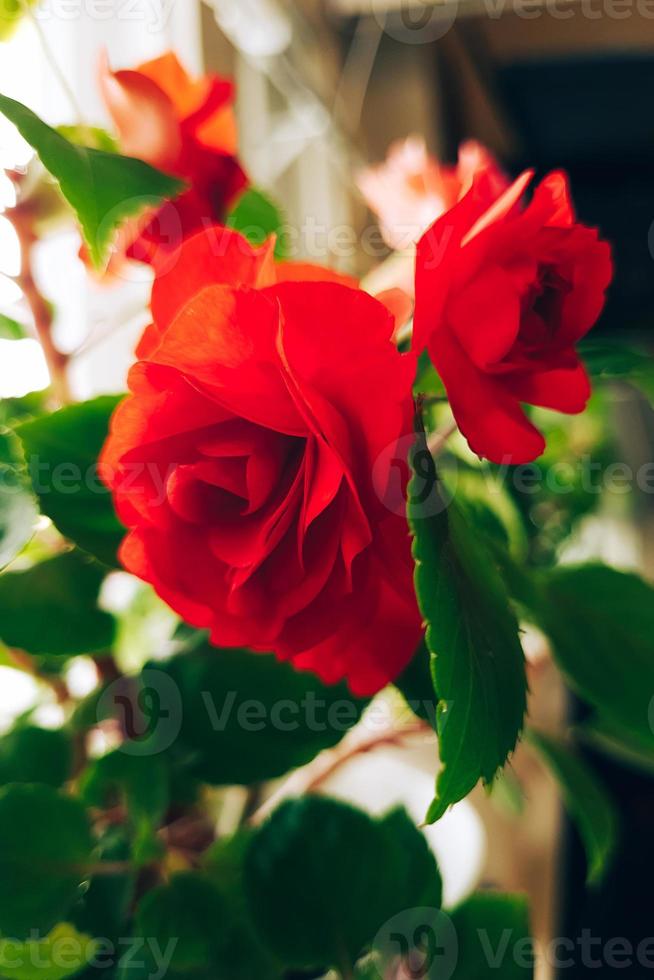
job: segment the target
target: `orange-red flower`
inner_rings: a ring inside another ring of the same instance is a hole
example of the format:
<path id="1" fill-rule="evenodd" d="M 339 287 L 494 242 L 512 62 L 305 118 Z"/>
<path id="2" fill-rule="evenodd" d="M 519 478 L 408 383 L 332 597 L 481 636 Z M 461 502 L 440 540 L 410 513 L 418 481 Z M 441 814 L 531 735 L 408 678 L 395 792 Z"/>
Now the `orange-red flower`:
<path id="1" fill-rule="evenodd" d="M 214 644 L 270 650 L 332 683 L 345 677 L 356 694 L 371 694 L 397 675 L 408 662 L 419 640 L 421 625 L 413 588 L 408 529 L 402 506 L 401 470 L 406 450 L 395 447 L 412 429 L 411 387 L 416 358 L 399 354 L 391 340 L 395 323 L 389 309 L 348 280 L 313 266 L 274 265 L 270 245 L 254 249 L 237 233 L 221 228 L 194 236 L 182 245 L 172 273 L 156 278 L 152 298 L 153 322 L 139 346 L 140 360 L 129 373 L 130 396 L 117 408 L 101 461 L 101 473 L 113 492 L 119 516 L 130 530 L 119 553 L 125 568 L 147 581 L 189 624 L 210 630 Z M 398 506 L 389 506 L 389 486 L 396 488 Z"/>
<path id="2" fill-rule="evenodd" d="M 468 141 L 460 146 L 457 166 L 442 165 L 428 152 L 423 139 L 412 137 L 392 145 L 384 163 L 367 169 L 359 175 L 358 184 L 371 210 L 378 216 L 384 241 L 394 250 L 405 250 L 414 245 L 426 229 L 466 193 L 476 176 L 483 173 L 487 175 L 489 193 L 495 196 L 507 187 L 509 182 L 488 150 L 475 141 Z"/>
<path id="3" fill-rule="evenodd" d="M 417 248 L 414 347 L 418 351 L 425 346 L 444 383 L 456 421 L 474 452 L 495 462 L 518 464 L 534 460 L 544 451 L 544 438 L 522 409 L 524 403 L 568 413 L 583 412 L 591 391 L 586 373 L 574 346 L 592 328 L 601 312 L 613 271 L 609 245 L 599 239 L 598 231 L 576 222 L 565 174 L 553 172 L 537 187 L 528 206 L 520 201 L 534 174 L 526 172 L 488 208 L 488 175 L 480 176 L 464 199 L 435 223 L 421 240 Z"/>
<path id="4" fill-rule="evenodd" d="M 237 158 L 237 137 L 233 106 L 233 83 L 214 74 L 195 79 L 189 76 L 174 54 L 168 53 L 133 70 L 111 71 L 104 59 L 100 73 L 102 94 L 118 131 L 122 152 L 139 158 L 186 181 L 189 189 L 149 216 L 145 225 L 127 249 L 128 257 L 155 264 L 179 246 L 180 242 L 191 233 L 224 219 L 227 208 L 248 180 Z"/>

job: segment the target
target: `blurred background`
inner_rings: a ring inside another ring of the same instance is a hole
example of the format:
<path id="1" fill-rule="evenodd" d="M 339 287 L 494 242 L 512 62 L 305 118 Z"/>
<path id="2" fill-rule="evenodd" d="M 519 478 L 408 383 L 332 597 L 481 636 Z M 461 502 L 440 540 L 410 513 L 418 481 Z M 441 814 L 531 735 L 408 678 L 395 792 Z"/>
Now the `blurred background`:
<path id="1" fill-rule="evenodd" d="M 472 137 L 484 143 L 513 175 L 525 166 L 567 169 L 581 219 L 600 228 L 614 246 L 617 275 L 597 333 L 650 345 L 654 303 L 654 0 L 228 0 L 47 0 L 0 51 L 0 91 L 22 100 L 53 124 L 72 121 L 70 104 L 43 51 L 42 38 L 72 88 L 87 121 L 108 124 L 95 81 L 100 48 L 105 47 L 113 67 L 130 67 L 172 47 L 190 70 L 233 75 L 237 85 L 241 156 L 252 179 L 282 203 L 292 237 L 291 252 L 360 275 L 368 274 L 389 254 L 353 178 L 365 165 L 383 160 L 390 144 L 411 134 L 423 137 L 430 151 L 444 162 L 455 161 L 459 142 Z M 654 799 L 650 759 L 630 758 L 594 743 L 584 750 L 615 796 L 623 816 L 620 852 L 606 884 L 591 893 L 586 890 L 583 851 L 563 816 L 551 779 L 525 747 L 518 750 L 511 769 L 490 796 L 479 791 L 430 832 L 445 870 L 450 899 L 457 900 L 476 884 L 530 892 L 535 936 L 542 945 L 557 936 L 578 937 L 585 928 L 601 938 L 624 937 L 636 944 L 651 933 Z M 145 323 L 149 273 L 142 268 L 110 287 L 93 280 L 77 257 L 79 242 L 75 229 L 59 230 L 39 245 L 38 284 L 56 309 L 56 333 L 62 348 L 76 352 L 74 382 L 79 397 L 121 390 L 136 340 Z M 509 501 L 534 564 L 593 557 L 654 575 L 654 514 L 651 495 L 631 485 L 590 494 L 579 487 L 574 466 L 559 491 Z M 617 385 L 597 395 L 587 416 L 574 420 L 546 416 L 553 459 L 575 461 L 586 455 L 638 468 L 652 460 L 653 411 L 642 397 Z M 377 751 L 345 769 L 329 790 L 383 808 L 399 796 L 419 814 L 431 791 L 436 747 L 420 738 L 415 746 Z M 533 722 L 550 731 L 584 719 L 584 708 L 566 693 L 539 636 L 528 636 Z M 0 395 L 18 395 L 48 385 L 47 370 L 35 341 L 0 341 Z M 0 311 L 14 315 L 22 300 L 16 283 L 19 247 L 9 223 L 0 217 Z M 14 168 L 26 165 L 31 154 L 6 121 L 0 120 L 0 166 Z M 2 716 L 16 714 L 19 694 L 8 682 L 0 693 Z M 574 952 L 560 976 L 583 977 L 592 967 Z M 556 975 L 546 956 L 541 959 L 539 980 Z M 575 533 L 562 554 L 558 542 L 571 527 Z M 11 203 L 11 187 L 3 185 L 4 203 Z"/>

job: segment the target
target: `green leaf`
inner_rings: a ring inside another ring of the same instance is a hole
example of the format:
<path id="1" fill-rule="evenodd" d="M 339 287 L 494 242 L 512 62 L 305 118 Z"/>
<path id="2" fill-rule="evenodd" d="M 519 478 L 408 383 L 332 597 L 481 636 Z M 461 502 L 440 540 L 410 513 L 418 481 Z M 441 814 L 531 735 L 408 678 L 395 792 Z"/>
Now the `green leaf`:
<path id="1" fill-rule="evenodd" d="M 275 247 L 275 258 L 280 259 L 286 257 L 286 251 L 283 240 L 284 218 L 277 206 L 267 195 L 260 190 L 250 187 L 244 191 L 226 218 L 226 225 L 240 232 L 254 245 L 259 245 L 266 241 L 273 234 L 278 235 Z"/>
<path id="2" fill-rule="evenodd" d="M 94 875 L 69 917 L 78 929 L 96 936 L 105 937 L 115 943 L 123 936 L 127 935 L 128 921 L 131 916 L 137 875 L 131 870 L 109 874 L 105 873 Z M 111 825 L 100 838 L 95 855 L 99 864 L 124 865 L 128 868 L 131 857 L 131 846 L 125 826 Z"/>
<path id="3" fill-rule="evenodd" d="M 426 350 L 419 355 L 414 390 L 416 396 L 423 395 L 427 395 L 431 397 L 446 400 L 447 398 L 447 393 L 443 383 Z"/>
<path id="4" fill-rule="evenodd" d="M 442 881 L 435 857 L 430 849 L 424 834 L 420 833 L 404 809 L 399 808 L 393 810 L 379 821 L 388 841 L 387 848 L 388 876 L 394 883 L 397 908 L 401 911 L 405 909 L 418 906 L 440 908 L 442 901 Z"/>
<path id="5" fill-rule="evenodd" d="M 166 662 L 153 662 L 146 666 L 149 688 L 158 673 L 172 680 L 181 697 L 182 708 L 178 747 L 186 751 L 191 775 L 216 785 L 247 784 L 274 778 L 308 762 L 324 749 L 335 745 L 358 720 L 367 701 L 354 698 L 344 685 L 324 686 L 313 674 L 298 671 L 270 655 L 235 649 L 219 649 L 206 645 L 198 650 L 177 656 Z"/>
<path id="6" fill-rule="evenodd" d="M 3 314 L 0 314 L 0 338 L 12 340 L 24 339 L 27 335 L 25 328 L 23 325 L 14 319 Z M 0 4 L 3 2 L 0 0 Z"/>
<path id="7" fill-rule="evenodd" d="M 204 866 L 213 883 L 221 894 L 228 914 L 224 939 L 222 945 L 222 958 L 228 969 L 229 980 L 250 980 L 255 977 L 259 980 L 277 980 L 282 974 L 282 967 L 262 944 L 256 932 L 250 913 L 245 892 L 244 871 L 244 861 L 256 831 L 250 828 L 241 830 L 231 837 L 218 840 L 204 856 Z"/>
<path id="8" fill-rule="evenodd" d="M 597 564 L 557 568 L 544 577 L 539 598 L 540 606 L 536 613 L 539 624 L 551 639 L 554 658 L 576 692 L 604 718 L 644 747 L 654 748 L 654 588 L 636 575 Z"/>
<path id="9" fill-rule="evenodd" d="M 130 754 L 119 748 L 97 759 L 91 761 L 81 777 L 79 787 L 80 796 L 90 806 L 107 807 L 123 800 L 130 816 L 137 825 L 144 821 L 151 827 L 156 828 L 160 823 L 167 809 L 170 797 L 168 769 L 162 757 L 143 756 Z"/>
<path id="10" fill-rule="evenodd" d="M 221 895 L 208 877 L 202 873 L 184 872 L 172 876 L 168 884 L 152 889 L 140 901 L 136 916 L 137 934 L 159 942 L 160 948 L 165 949 L 172 936 L 177 940 L 170 961 L 170 968 L 175 973 L 207 969 L 213 963 L 221 961 L 221 944 L 224 936 L 225 906 Z"/>
<path id="11" fill-rule="evenodd" d="M 117 565 L 116 550 L 126 532 L 116 516 L 109 491 L 100 480 L 97 471 L 97 460 L 108 433 L 109 419 L 122 396 L 102 396 L 93 400 L 69 406 L 22 424 L 16 430 L 22 442 L 34 489 L 40 501 L 42 512 L 48 516 L 63 535 L 107 564 Z"/>
<path id="12" fill-rule="evenodd" d="M 401 675 L 393 683 L 402 694 L 408 706 L 416 716 L 427 722 L 436 730 L 437 704 L 437 698 L 431 672 L 431 657 L 423 637 L 415 654 Z"/>
<path id="13" fill-rule="evenodd" d="M 38 515 L 38 509 L 30 488 L 20 451 L 20 447 L 13 433 L 5 431 L 0 433 L 0 570 L 6 567 L 20 552 L 32 536 Z"/>
<path id="14" fill-rule="evenodd" d="M 79 932 L 69 923 L 60 923 L 44 938 L 30 940 L 24 943 L 11 939 L 0 939 L 0 975 L 7 980 L 63 980 L 76 974 L 93 958 L 98 946 L 97 941 L 90 936 Z"/>
<path id="15" fill-rule="evenodd" d="M 327 798 L 311 796 L 282 803 L 251 841 L 245 864 L 246 891 L 254 921 L 264 941 L 284 964 L 302 967 L 335 967 L 346 976 L 352 975 L 353 964 L 370 944 L 380 928 L 397 913 L 438 895 L 440 886 L 433 858 L 419 838 L 421 833 L 398 813 L 378 822 L 359 810 Z M 408 858 L 402 868 L 402 855 Z"/>
<path id="16" fill-rule="evenodd" d="M 538 752 L 558 782 L 566 809 L 577 827 L 586 851 L 589 883 L 596 884 L 601 881 L 609 866 L 617 844 L 618 826 L 617 812 L 614 804 L 603 785 L 589 766 L 562 742 L 528 728 L 526 735 L 529 742 Z"/>
<path id="17" fill-rule="evenodd" d="M 452 912 L 451 919 L 455 929 L 458 952 L 454 972 L 449 974 L 453 980 L 495 980 L 499 977 L 503 980 L 527 980 L 534 975 L 534 943 L 530 934 L 527 900 L 521 896 L 490 893 L 476 893 Z"/>
<path id="18" fill-rule="evenodd" d="M 511 610 L 504 584 L 485 542 L 455 501 L 448 504 L 436 476 L 434 463 L 421 434 L 412 457 L 413 475 L 409 489 L 408 517 L 414 538 L 413 552 L 416 563 L 415 580 L 419 605 L 427 624 L 426 643 L 432 655 L 432 676 L 438 697 L 437 722 L 441 768 L 437 781 L 436 796 L 427 818 L 431 823 L 439 819 L 450 805 L 465 797 L 481 777 L 488 784 L 513 750 L 522 727 L 526 704 L 526 682 L 524 660 L 518 634 L 518 624 Z"/>
<path id="19" fill-rule="evenodd" d="M 0 41 L 7 41 L 11 38 L 25 13 L 25 6 L 30 7 L 34 7 L 39 0 L 27 0 L 26 4 L 21 0 L 0 0 Z"/>
<path id="20" fill-rule="evenodd" d="M 112 135 L 101 127 L 83 125 L 58 125 L 56 130 L 70 142 L 77 145 L 116 154 L 119 153 L 120 148 L 118 143 Z"/>
<path id="21" fill-rule="evenodd" d="M 654 404 L 654 361 L 651 354 L 614 344 L 598 344 L 594 342 L 588 342 L 580 346 L 580 352 L 589 373 L 593 379 L 614 380 L 628 382 L 640 389 L 650 402 Z"/>
<path id="22" fill-rule="evenodd" d="M 159 205 L 163 200 L 177 196 L 185 188 L 182 182 L 157 170 L 140 160 L 100 150 L 78 146 L 45 123 L 27 107 L 6 96 L 0 95 L 0 111 L 16 126 L 23 137 L 36 151 L 45 167 L 58 182 L 62 193 L 77 214 L 93 263 L 99 267 L 106 259 L 115 231 L 126 218 L 135 216 L 145 209 Z"/>
<path id="23" fill-rule="evenodd" d="M 71 739 L 64 730 L 49 730 L 31 726 L 18 726 L 0 738 L 0 784 L 15 783 L 42 783 L 57 788 L 70 778 L 72 770 L 73 754 Z"/>
<path id="24" fill-rule="evenodd" d="M 93 844 L 85 810 L 80 802 L 41 784 L 13 784 L 0 790 L 0 933 L 13 938 L 24 939 L 34 930 L 46 933 L 65 918 L 76 896 L 92 854 Z"/>
<path id="25" fill-rule="evenodd" d="M 0 636 L 6 645 L 37 655 L 70 656 L 106 649 L 111 645 L 114 633 L 113 617 L 97 608 L 97 599 L 106 570 L 73 550 L 35 565 L 24 571 L 8 572 L 0 576 Z"/>

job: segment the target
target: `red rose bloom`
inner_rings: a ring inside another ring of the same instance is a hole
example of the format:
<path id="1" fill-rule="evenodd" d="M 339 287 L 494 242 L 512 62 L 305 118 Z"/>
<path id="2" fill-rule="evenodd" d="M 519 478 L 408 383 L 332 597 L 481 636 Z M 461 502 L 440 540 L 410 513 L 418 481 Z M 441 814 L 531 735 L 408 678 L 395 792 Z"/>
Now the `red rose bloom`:
<path id="1" fill-rule="evenodd" d="M 190 188 L 173 201 L 165 204 L 150 219 L 127 250 L 127 256 L 154 264 L 190 234 L 224 218 L 228 206 L 248 181 L 236 157 L 237 143 L 236 125 L 232 107 L 234 92 L 232 81 L 210 74 L 196 80 L 189 76 L 174 54 L 169 53 L 134 69 L 111 72 L 106 62 L 101 65 L 101 85 L 103 96 L 119 133 L 122 152 L 139 158 L 162 170 L 187 181 Z"/>
<path id="2" fill-rule="evenodd" d="M 417 253 L 414 346 L 418 351 L 425 346 L 445 385 L 455 419 L 474 452 L 497 463 L 522 463 L 534 460 L 544 449 L 544 438 L 526 416 L 521 402 L 567 413 L 583 412 L 590 394 L 589 378 L 573 346 L 593 327 L 603 307 L 605 291 L 612 276 L 610 247 L 599 239 L 597 231 L 576 222 L 565 174 L 553 172 L 538 186 L 529 205 L 523 208 L 519 200 L 534 174 L 526 172 L 488 209 L 486 176 L 481 176 L 464 198 L 429 229 L 419 243 Z"/>
<path id="3" fill-rule="evenodd" d="M 393 317 L 382 303 L 323 269 L 273 264 L 270 246 L 254 249 L 236 232 L 214 228 L 185 242 L 177 258 L 174 274 L 155 279 L 152 303 L 154 322 L 139 345 L 140 360 L 129 373 L 130 396 L 117 408 L 101 460 L 101 474 L 113 491 L 118 514 L 130 529 L 119 554 L 126 569 L 147 581 L 189 624 L 210 630 L 214 644 L 270 650 L 332 683 L 346 677 L 355 694 L 372 694 L 397 675 L 409 661 L 419 641 L 421 625 L 413 588 L 407 520 L 384 505 L 378 461 L 387 459 L 390 485 L 394 443 L 411 432 L 413 356 L 399 354 L 392 343 Z"/>

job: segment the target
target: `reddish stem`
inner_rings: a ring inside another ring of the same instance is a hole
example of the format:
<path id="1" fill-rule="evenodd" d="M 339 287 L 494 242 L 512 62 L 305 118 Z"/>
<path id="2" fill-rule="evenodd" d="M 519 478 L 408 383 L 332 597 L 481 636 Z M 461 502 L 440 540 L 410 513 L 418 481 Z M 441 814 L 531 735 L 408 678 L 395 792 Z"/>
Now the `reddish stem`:
<path id="1" fill-rule="evenodd" d="M 59 403 L 64 404 L 72 401 L 67 372 L 69 357 L 57 348 L 52 338 L 53 318 L 51 308 L 39 290 L 34 277 L 32 267 L 33 248 L 37 240 L 32 224 L 31 216 L 28 209 L 24 209 L 19 206 L 12 211 L 10 217 L 19 241 L 21 254 L 21 266 L 16 281 L 23 293 L 32 313 L 35 329 L 47 363 L 55 396 Z"/>

